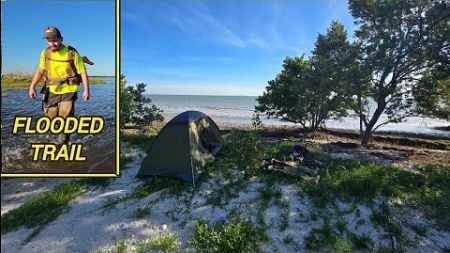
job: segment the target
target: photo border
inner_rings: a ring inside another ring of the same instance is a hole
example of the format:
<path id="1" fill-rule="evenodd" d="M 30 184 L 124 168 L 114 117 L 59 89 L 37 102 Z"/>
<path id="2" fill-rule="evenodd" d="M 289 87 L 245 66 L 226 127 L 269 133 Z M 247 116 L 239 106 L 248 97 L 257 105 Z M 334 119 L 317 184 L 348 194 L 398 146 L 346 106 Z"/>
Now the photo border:
<path id="1" fill-rule="evenodd" d="M 116 87 L 115 96 L 115 124 L 116 128 L 115 135 L 115 139 L 116 163 L 115 161 L 116 168 L 115 173 L 101 173 L 97 174 L 79 173 L 70 174 L 70 173 L 65 174 L 57 173 L 28 173 L 30 174 L 1 173 L 1 178 L 112 178 L 121 176 L 120 175 L 120 117 L 120 76 L 121 71 L 120 66 L 120 0 L 114 0 L 115 4 L 115 83 Z"/>

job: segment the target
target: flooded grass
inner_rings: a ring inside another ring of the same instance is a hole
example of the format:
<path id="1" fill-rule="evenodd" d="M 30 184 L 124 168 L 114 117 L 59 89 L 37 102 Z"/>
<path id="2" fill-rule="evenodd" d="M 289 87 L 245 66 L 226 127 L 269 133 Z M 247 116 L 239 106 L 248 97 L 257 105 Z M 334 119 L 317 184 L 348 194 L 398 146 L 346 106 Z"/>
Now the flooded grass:
<path id="1" fill-rule="evenodd" d="M 24 89 L 29 87 L 31 83 L 33 76 L 33 74 L 18 73 L 8 73 L 6 74 L 2 74 L 1 79 L 2 85 L 2 89 Z M 98 77 L 92 76 L 90 77 L 89 78 L 89 84 L 105 84 L 109 81 L 111 77 Z M 37 86 L 40 87 L 43 85 L 43 81 L 40 81 Z"/>

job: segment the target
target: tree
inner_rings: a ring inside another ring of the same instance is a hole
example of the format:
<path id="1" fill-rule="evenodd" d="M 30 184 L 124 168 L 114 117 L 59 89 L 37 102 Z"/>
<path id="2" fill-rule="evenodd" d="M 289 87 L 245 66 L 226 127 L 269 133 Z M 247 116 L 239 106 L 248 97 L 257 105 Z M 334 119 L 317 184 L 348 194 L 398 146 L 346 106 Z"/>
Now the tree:
<path id="1" fill-rule="evenodd" d="M 343 26 L 337 22 L 333 22 L 326 35 L 319 34 L 312 57 L 307 61 L 302 57 L 288 57 L 284 60 L 282 72 L 276 76 L 275 80 L 269 81 L 265 91 L 262 96 L 258 97 L 258 105 L 256 109 L 261 112 L 265 112 L 268 117 L 277 117 L 283 120 L 301 124 L 305 128 L 311 131 L 315 131 L 325 120 L 333 117 L 338 118 L 346 115 L 351 101 L 346 95 L 344 72 L 349 66 L 349 57 L 356 55 L 350 53 L 352 48 L 346 39 L 347 35 Z"/>
<path id="2" fill-rule="evenodd" d="M 417 85 L 413 87 L 412 93 L 417 103 L 416 106 L 416 112 L 419 114 L 450 120 L 450 76 L 442 79 L 437 78 L 431 74 L 426 74 L 420 81 Z"/>
<path id="3" fill-rule="evenodd" d="M 359 65 L 357 60 L 358 54 L 358 45 L 349 43 L 347 39 L 347 33 L 343 25 L 338 22 L 333 21 L 325 36 L 319 33 L 311 59 L 313 73 L 309 82 L 316 83 L 315 87 L 319 89 L 324 89 L 322 94 L 326 94 L 327 90 L 331 93 L 326 98 L 326 105 L 331 117 L 338 118 L 348 115 L 348 109 L 355 107 L 354 101 L 352 99 L 353 92 L 356 90 L 362 90 L 357 94 L 362 94 L 366 87 L 362 86 L 355 87 L 354 83 L 362 84 L 365 76 L 364 72 L 359 69 Z"/>
<path id="4" fill-rule="evenodd" d="M 314 89 L 306 81 L 310 68 L 309 62 L 302 57 L 286 57 L 283 63 L 283 70 L 278 74 L 274 80 L 270 80 L 263 95 L 257 98 L 258 104 L 256 107 L 256 111 L 265 113 L 269 117 L 281 118 L 282 120 L 301 124 L 304 128 L 308 128 L 312 130 L 316 129 L 321 118 L 318 114 L 319 110 L 315 110 L 318 108 L 313 99 L 306 99 L 314 96 Z"/>
<path id="5" fill-rule="evenodd" d="M 126 124 L 132 124 L 139 129 L 143 130 L 151 126 L 154 121 L 163 121 L 163 117 L 161 114 L 162 110 L 151 104 L 151 99 L 142 95 L 145 90 L 146 84 L 140 83 L 135 86 L 126 86 L 127 82 L 124 75 L 121 75 L 120 80 L 120 129 L 123 130 Z"/>
<path id="6" fill-rule="evenodd" d="M 418 86 L 424 74 L 448 63 L 450 55 L 449 32 L 450 5 L 449 1 L 423 0 L 393 0 L 389 1 L 377 0 L 349 0 L 350 10 L 360 28 L 355 32 L 361 46 L 361 52 L 360 57 L 365 70 L 370 73 L 371 80 L 367 95 L 375 102 L 376 107 L 372 115 L 368 108 L 358 112 L 364 124 L 364 132 L 362 138 L 362 144 L 367 145 L 373 131 L 383 125 L 393 122 L 399 122 L 408 116 L 414 114 L 414 110 L 412 92 L 413 88 Z M 389 117 L 383 122 L 378 122 L 383 112 Z"/>

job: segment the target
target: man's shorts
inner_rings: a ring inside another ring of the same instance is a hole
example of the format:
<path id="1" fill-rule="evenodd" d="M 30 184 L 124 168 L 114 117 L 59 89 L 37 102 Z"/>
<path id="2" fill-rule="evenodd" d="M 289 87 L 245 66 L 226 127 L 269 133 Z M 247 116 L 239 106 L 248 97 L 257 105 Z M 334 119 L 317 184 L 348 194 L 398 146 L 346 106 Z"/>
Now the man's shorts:
<path id="1" fill-rule="evenodd" d="M 57 116 L 61 116 L 61 117 L 65 118 L 69 116 L 73 116 L 75 107 L 74 108 L 74 104 L 77 98 L 77 93 L 75 92 L 76 93 L 56 94 L 49 93 L 49 96 L 47 102 L 45 102 L 43 106 L 45 115 L 51 119 Z"/>

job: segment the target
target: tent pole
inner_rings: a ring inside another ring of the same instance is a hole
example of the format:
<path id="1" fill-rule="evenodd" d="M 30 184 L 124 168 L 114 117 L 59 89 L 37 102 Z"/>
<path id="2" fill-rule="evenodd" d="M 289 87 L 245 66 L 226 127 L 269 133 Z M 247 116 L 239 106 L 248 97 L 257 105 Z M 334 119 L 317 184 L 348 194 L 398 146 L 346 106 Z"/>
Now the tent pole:
<path id="1" fill-rule="evenodd" d="M 192 182 L 195 189 L 195 179 L 194 175 L 193 162 L 192 155 L 190 156 L 191 164 L 191 168 Z"/>

